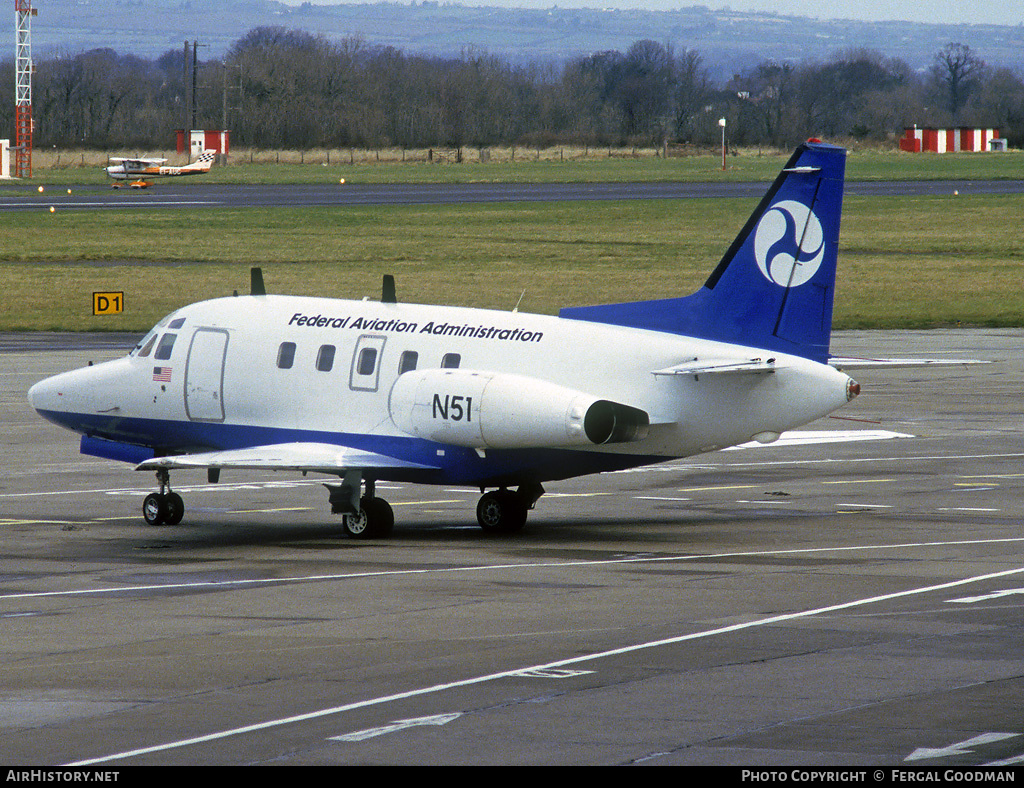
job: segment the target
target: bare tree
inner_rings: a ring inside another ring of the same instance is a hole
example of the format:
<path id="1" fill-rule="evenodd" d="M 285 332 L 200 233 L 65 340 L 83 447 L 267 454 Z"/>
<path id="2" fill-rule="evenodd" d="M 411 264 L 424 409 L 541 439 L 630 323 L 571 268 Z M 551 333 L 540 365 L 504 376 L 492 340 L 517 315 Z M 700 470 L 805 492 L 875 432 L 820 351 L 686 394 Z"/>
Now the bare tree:
<path id="1" fill-rule="evenodd" d="M 984 61 L 966 44 L 950 42 L 935 55 L 932 68 L 933 79 L 944 95 L 946 106 L 950 113 L 951 119 L 956 122 L 972 91 L 976 89 L 983 79 L 986 69 Z"/>

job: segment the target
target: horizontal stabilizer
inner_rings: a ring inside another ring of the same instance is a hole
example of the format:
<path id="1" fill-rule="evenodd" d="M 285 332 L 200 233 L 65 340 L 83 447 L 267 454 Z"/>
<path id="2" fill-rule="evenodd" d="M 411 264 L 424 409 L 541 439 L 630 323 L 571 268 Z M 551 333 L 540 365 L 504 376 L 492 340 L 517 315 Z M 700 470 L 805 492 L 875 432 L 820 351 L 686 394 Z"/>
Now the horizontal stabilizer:
<path id="1" fill-rule="evenodd" d="M 430 470 L 434 467 L 401 460 L 384 455 L 330 444 L 306 442 L 295 442 L 252 447 L 249 448 L 157 457 L 143 462 L 136 466 L 136 470 L 154 470 L 178 468 L 220 468 L 305 471 L 335 474 L 347 470 L 380 468 Z"/>
<path id="2" fill-rule="evenodd" d="M 992 363 L 986 360 L 970 359 L 899 358 L 880 359 L 872 358 L 840 357 L 832 356 L 827 363 L 839 370 L 882 368 L 889 367 L 893 368 L 923 366 L 945 366 Z"/>
<path id="3" fill-rule="evenodd" d="M 767 374 L 774 373 L 778 368 L 773 357 L 766 360 L 758 358 L 746 360 L 720 359 L 696 359 L 670 367 L 653 371 L 653 375 L 660 376 L 712 374 Z"/>

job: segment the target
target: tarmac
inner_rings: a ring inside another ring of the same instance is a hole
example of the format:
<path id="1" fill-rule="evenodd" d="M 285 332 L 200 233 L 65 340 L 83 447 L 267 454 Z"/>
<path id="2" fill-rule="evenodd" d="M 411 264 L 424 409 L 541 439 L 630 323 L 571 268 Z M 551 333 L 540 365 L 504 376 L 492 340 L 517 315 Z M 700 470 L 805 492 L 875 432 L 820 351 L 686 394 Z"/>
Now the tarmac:
<path id="1" fill-rule="evenodd" d="M 522 534 L 488 537 L 474 523 L 478 490 L 377 485 L 396 511 L 396 529 L 388 541 L 346 539 L 318 478 L 228 471 L 212 486 L 201 471 L 173 476 L 188 509 L 181 526 L 146 527 L 140 508 L 155 479 L 126 465 L 78 455 L 77 437 L 39 419 L 24 398 L 29 386 L 46 375 L 128 352 L 135 336 L 0 335 L 0 412 L 6 426 L 0 464 L 0 763 L 105 770 L 137 765 L 731 765 L 787 774 L 804 767 L 865 770 L 884 782 L 925 769 L 979 769 L 1005 775 L 1024 759 L 1022 599 L 1024 595 L 1024 417 L 1021 406 L 1024 330 L 837 332 L 832 347 L 836 355 L 980 359 L 991 363 L 856 371 L 863 393 L 851 405 L 774 445 L 725 451 L 644 468 L 550 484 Z"/>

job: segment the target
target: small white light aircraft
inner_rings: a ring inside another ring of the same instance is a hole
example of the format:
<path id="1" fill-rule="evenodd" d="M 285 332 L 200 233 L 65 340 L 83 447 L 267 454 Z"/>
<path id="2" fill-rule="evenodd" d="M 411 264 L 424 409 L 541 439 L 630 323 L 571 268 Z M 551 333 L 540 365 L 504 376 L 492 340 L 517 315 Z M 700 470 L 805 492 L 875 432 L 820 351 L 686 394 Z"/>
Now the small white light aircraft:
<path id="1" fill-rule="evenodd" d="M 200 154 L 196 161 L 184 166 L 166 166 L 166 158 L 130 158 L 120 157 L 108 159 L 112 164 L 105 168 L 107 175 L 116 181 L 130 181 L 130 187 L 134 189 L 148 188 L 156 178 L 184 176 L 206 173 L 211 169 L 216 153 L 212 150 L 207 150 Z M 115 183 L 112 188 L 120 188 L 119 184 Z"/>
<path id="2" fill-rule="evenodd" d="M 753 441 L 771 443 L 784 432 L 823 417 L 859 394 L 859 384 L 833 366 L 829 348 L 846 151 L 811 140 L 797 149 L 700 291 L 686 297 L 560 310 L 558 317 L 455 307 L 397 303 L 389 276 L 380 303 L 266 294 L 260 269 L 253 269 L 251 294 L 194 303 L 167 316 L 124 358 L 49 377 L 30 388 L 29 401 L 43 417 L 81 434 L 81 453 L 130 462 L 156 474 L 160 489 L 144 499 L 143 516 L 149 524 L 178 523 L 185 512 L 181 497 L 170 490 L 169 471 L 205 467 L 212 484 L 223 468 L 292 471 L 337 476 L 340 483 L 327 485 L 332 511 L 343 515 L 344 529 L 354 537 L 385 537 L 395 522 L 391 507 L 374 493 L 377 480 L 480 487 L 477 521 L 486 531 L 517 532 L 551 480 L 651 464 Z"/>

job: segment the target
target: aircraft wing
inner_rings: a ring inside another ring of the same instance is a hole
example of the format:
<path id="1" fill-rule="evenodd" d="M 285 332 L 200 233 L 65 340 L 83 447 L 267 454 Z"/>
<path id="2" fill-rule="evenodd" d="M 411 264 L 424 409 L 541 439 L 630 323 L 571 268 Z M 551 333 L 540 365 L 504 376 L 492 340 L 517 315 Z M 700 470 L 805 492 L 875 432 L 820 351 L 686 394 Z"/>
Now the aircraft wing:
<path id="1" fill-rule="evenodd" d="M 746 360 L 730 359 L 701 359 L 696 358 L 671 367 L 653 371 L 652 374 L 659 376 L 717 374 L 766 374 L 773 373 L 782 367 L 777 366 L 774 358 L 762 359 L 758 358 Z"/>
<path id="2" fill-rule="evenodd" d="M 992 363 L 986 360 L 972 359 L 947 359 L 925 358 L 891 358 L 887 359 L 832 356 L 829 360 L 829 364 L 839 370 L 893 367 L 931 366 L 944 366 Z"/>
<path id="3" fill-rule="evenodd" d="M 124 157 L 112 157 L 108 160 L 112 163 L 121 164 L 126 163 L 135 166 L 147 166 L 158 165 L 166 163 L 167 159 L 163 158 L 144 159 Z"/>
<path id="4" fill-rule="evenodd" d="M 295 442 L 237 449 L 157 457 L 143 462 L 136 466 L 136 470 L 154 470 L 180 468 L 218 468 L 264 470 L 285 470 L 336 474 L 345 470 L 366 469 L 386 469 L 431 470 L 436 467 L 411 462 L 376 453 L 336 445 L 308 442 Z"/>

